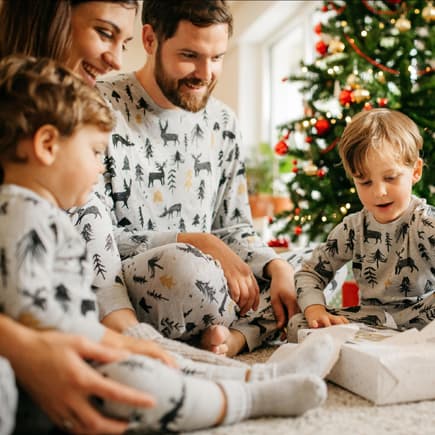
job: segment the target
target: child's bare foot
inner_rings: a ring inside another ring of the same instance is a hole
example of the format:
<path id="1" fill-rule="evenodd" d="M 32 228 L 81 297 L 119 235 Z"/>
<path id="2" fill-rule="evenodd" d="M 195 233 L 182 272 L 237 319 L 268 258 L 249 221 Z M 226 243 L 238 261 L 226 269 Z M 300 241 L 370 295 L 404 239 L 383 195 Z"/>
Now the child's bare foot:
<path id="1" fill-rule="evenodd" d="M 222 325 L 212 325 L 203 332 L 201 339 L 200 346 L 205 349 L 220 355 L 231 357 L 238 354 L 243 349 L 246 344 L 246 340 L 243 334 L 235 329 L 230 329 Z"/>

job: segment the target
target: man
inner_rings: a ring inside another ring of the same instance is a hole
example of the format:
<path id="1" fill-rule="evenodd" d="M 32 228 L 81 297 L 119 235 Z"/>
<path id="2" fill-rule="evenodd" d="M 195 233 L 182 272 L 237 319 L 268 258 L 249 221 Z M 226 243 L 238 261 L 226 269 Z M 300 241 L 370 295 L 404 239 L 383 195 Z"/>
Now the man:
<path id="1" fill-rule="evenodd" d="M 104 210 L 96 202 L 75 212 L 75 219 L 93 257 L 100 307 L 105 325 L 124 331 L 139 321 L 150 323 L 166 337 L 190 341 L 199 340 L 199 345 L 218 354 L 233 356 L 246 347 L 251 351 L 273 333 L 286 326 L 287 319 L 297 311 L 293 280 L 293 268 L 260 240 L 253 231 L 247 196 L 244 166 L 240 153 L 241 138 L 236 118 L 230 109 L 211 95 L 220 75 L 232 28 L 232 16 L 225 0 L 145 0 L 143 4 L 142 21 L 143 25 L 142 38 L 147 57 L 146 63 L 139 71 L 109 79 L 98 86 L 116 113 L 117 123 L 105 161 L 104 184 L 98 194 L 110 211 L 114 224 L 112 236 Z"/>

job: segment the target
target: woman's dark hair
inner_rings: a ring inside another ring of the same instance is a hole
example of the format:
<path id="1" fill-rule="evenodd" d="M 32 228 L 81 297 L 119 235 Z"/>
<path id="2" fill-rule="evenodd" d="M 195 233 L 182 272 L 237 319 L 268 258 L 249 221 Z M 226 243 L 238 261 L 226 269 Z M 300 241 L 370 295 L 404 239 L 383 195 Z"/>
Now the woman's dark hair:
<path id="1" fill-rule="evenodd" d="M 0 58 L 14 54 L 22 54 L 37 57 L 47 57 L 61 62 L 65 62 L 71 46 L 71 11 L 76 5 L 88 2 L 93 0 L 3 0 L 0 4 Z M 138 9 L 138 0 L 98 0 L 103 2 L 116 3 Z"/>
<path id="2" fill-rule="evenodd" d="M 142 11 L 142 25 L 147 24 L 151 25 L 159 41 L 163 41 L 172 37 L 175 33 L 181 20 L 186 20 L 199 27 L 207 27 L 214 24 L 228 24 L 228 33 L 231 37 L 233 29 L 233 18 L 228 3 L 224 0 L 144 0 Z"/>

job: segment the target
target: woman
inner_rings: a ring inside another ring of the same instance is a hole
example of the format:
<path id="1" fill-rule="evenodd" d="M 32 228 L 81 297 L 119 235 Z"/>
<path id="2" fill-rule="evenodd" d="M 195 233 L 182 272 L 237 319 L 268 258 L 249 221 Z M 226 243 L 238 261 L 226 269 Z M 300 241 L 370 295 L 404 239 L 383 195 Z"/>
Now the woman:
<path id="1" fill-rule="evenodd" d="M 126 404 L 148 406 L 152 402 L 148 396 L 104 378 L 84 362 L 86 358 L 102 362 L 114 361 L 125 357 L 126 352 L 94 343 L 84 338 L 57 332 L 38 332 L 27 328 L 0 314 L 0 355 L 6 359 L 0 358 L 0 381 L 5 381 L 0 388 L 1 401 L 13 409 L 17 401 L 10 365 L 20 384 L 53 421 L 60 425 L 68 424 L 60 417 L 71 414 L 77 416 L 76 432 L 94 434 L 101 433 L 120 434 L 127 428 L 127 422 L 119 421 L 100 415 L 89 403 L 89 396 L 96 395 L 104 399 L 113 399 Z M 122 52 L 132 37 L 133 25 L 138 6 L 138 0 L 129 0 L 96 2 L 76 0 L 64 1 L 5 0 L 1 3 L 0 16 L 0 58 L 12 53 L 20 53 L 28 55 L 50 57 L 63 62 L 89 84 L 94 85 L 97 76 L 120 68 L 122 61 Z M 0 422 L 0 434 L 8 434 L 15 423 L 2 418 Z M 17 427 L 16 433 L 26 433 L 26 427 Z M 33 416 L 27 415 L 28 424 L 34 424 Z M 19 415 L 16 422 L 24 423 Z M 35 433 L 37 429 L 33 427 L 30 432 Z"/>

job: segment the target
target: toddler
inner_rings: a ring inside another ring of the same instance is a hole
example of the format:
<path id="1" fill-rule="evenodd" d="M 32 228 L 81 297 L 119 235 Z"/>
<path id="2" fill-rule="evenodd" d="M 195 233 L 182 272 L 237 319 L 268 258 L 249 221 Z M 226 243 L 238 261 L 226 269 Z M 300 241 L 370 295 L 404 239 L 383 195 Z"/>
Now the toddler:
<path id="1" fill-rule="evenodd" d="M 360 212 L 347 216 L 329 235 L 326 242 L 318 246 L 295 276 L 298 302 L 302 312 L 290 320 L 288 330 L 288 341 L 297 341 L 297 330 L 304 327 L 317 328 L 353 321 L 398 329 L 414 327 L 420 329 L 435 318 L 435 208 L 422 199 L 412 195 L 412 186 L 421 179 L 423 163 L 419 153 L 422 148 L 422 138 L 416 125 L 410 118 L 400 112 L 382 108 L 362 112 L 356 115 L 345 129 L 339 143 L 339 151 L 346 173 L 354 182 L 359 199 L 364 207 Z M 350 261 L 360 293 L 360 305 L 343 309 L 334 309 L 326 306 L 323 290 L 339 268 Z"/>

